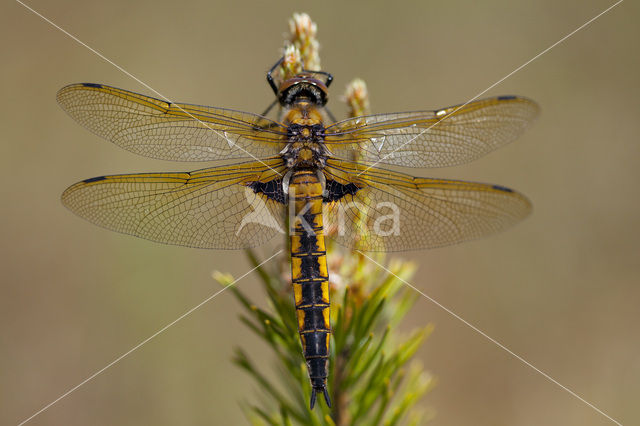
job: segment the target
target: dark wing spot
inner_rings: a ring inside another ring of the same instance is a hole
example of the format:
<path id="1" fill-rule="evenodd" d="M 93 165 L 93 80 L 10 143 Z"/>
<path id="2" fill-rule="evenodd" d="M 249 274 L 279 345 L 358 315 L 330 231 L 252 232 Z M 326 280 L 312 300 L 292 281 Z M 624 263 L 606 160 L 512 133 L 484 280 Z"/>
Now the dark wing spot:
<path id="1" fill-rule="evenodd" d="M 101 88 L 104 87 L 100 84 L 92 83 L 82 83 L 83 86 L 88 87 L 97 88 Z"/>
<path id="2" fill-rule="evenodd" d="M 506 95 L 504 96 L 500 96 L 496 99 L 501 100 L 512 100 L 517 98 L 517 96 L 510 95 Z"/>
<path id="3" fill-rule="evenodd" d="M 282 179 L 274 179 L 267 182 L 261 182 L 257 181 L 249 183 L 249 187 L 257 194 L 264 194 L 267 198 L 275 201 L 279 203 L 284 204 L 286 200 L 285 194 L 282 189 Z"/>
<path id="4" fill-rule="evenodd" d="M 105 176 L 101 176 L 97 177 L 91 178 L 84 180 L 83 179 L 83 183 L 91 183 L 103 180 L 107 179 L 106 178 Z"/>
<path id="5" fill-rule="evenodd" d="M 353 195 L 360 189 L 355 184 L 351 183 L 346 184 L 342 184 L 333 180 L 326 180 L 326 189 L 328 193 L 324 198 L 324 202 L 330 202 L 339 200 L 346 195 Z"/>
<path id="6" fill-rule="evenodd" d="M 493 189 L 509 193 L 513 193 L 514 191 L 511 189 L 503 186 L 497 185 L 492 185 L 492 187 Z"/>

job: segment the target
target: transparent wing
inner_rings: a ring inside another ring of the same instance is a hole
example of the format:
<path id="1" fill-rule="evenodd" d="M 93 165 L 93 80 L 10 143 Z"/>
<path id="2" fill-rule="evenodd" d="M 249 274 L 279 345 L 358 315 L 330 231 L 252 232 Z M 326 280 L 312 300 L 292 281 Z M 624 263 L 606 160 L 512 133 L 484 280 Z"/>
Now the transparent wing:
<path id="1" fill-rule="evenodd" d="M 253 182 L 267 182 L 279 177 L 274 170 L 282 171 L 282 159 L 265 160 L 266 166 L 260 162 L 246 163 L 205 169 L 189 173 L 150 173 L 104 176 L 85 180 L 68 188 L 62 195 L 63 204 L 83 218 L 108 229 L 163 243 L 202 248 L 233 249 L 257 246 L 267 241 L 277 234 L 285 232 L 283 221 L 285 206 L 262 193 L 257 193 L 248 185 Z"/>
<path id="2" fill-rule="evenodd" d="M 259 115 L 226 109 L 185 104 L 176 104 L 109 86 L 89 83 L 82 83 L 64 87 L 57 93 L 57 99 L 62 108 L 73 118 L 89 130 L 127 150 L 147 157 L 178 161 L 207 161 L 224 159 L 253 157 L 262 158 L 277 155 L 286 139 L 286 127 Z"/>
<path id="3" fill-rule="evenodd" d="M 353 118 L 329 126 L 326 130 L 326 144 L 335 156 L 347 160 L 358 160 L 411 167 L 442 167 L 462 164 L 476 159 L 516 139 L 535 118 L 539 111 L 538 105 L 529 99 L 512 96 L 503 96 L 481 100 L 458 106 L 454 106 L 434 111 L 425 111 L 371 115 Z"/>
<path id="4" fill-rule="evenodd" d="M 413 177 L 405 174 L 374 168 L 367 169 L 367 165 L 330 159 L 324 171 L 329 185 L 332 180 L 343 185 L 353 184 L 359 189 L 352 195 L 346 195 L 338 201 L 327 203 L 325 210 L 326 234 L 345 246 L 367 251 L 398 251 L 437 247 L 482 237 L 502 230 L 521 220 L 528 215 L 531 209 L 530 202 L 522 195 L 510 189 L 495 185 L 470 182 Z"/>

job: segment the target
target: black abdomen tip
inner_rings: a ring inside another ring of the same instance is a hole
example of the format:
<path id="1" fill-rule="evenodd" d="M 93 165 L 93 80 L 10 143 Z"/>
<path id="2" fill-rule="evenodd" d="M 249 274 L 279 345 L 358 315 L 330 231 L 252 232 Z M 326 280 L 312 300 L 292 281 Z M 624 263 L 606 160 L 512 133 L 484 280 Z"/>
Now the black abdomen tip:
<path id="1" fill-rule="evenodd" d="M 322 392 L 324 396 L 325 401 L 328 407 L 331 408 L 331 401 L 327 390 L 325 386 L 321 387 L 313 387 L 312 389 L 310 401 L 310 410 L 313 410 L 316 400 L 316 393 L 318 392 Z"/>

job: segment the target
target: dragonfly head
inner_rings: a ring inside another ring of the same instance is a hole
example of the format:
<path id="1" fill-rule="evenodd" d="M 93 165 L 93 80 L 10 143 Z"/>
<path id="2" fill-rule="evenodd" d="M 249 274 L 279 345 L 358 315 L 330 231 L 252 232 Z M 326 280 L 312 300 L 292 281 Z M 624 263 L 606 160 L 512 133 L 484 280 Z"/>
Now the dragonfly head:
<path id="1" fill-rule="evenodd" d="M 279 101 L 282 106 L 291 106 L 302 100 L 309 102 L 318 106 L 325 106 L 328 100 L 328 90 L 326 84 L 321 80 L 314 78 L 312 74 L 303 73 L 295 76 L 282 82 L 278 90 L 278 97 Z"/>

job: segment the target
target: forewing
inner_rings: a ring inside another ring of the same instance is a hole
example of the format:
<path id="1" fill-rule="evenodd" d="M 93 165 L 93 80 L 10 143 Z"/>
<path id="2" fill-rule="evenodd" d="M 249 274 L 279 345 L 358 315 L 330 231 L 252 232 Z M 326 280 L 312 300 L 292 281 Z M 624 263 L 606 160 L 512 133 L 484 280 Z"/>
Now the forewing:
<path id="1" fill-rule="evenodd" d="M 277 234 L 285 232 L 283 221 L 284 205 L 261 193 L 257 193 L 248 185 L 252 182 L 267 182 L 281 177 L 273 170 L 281 170 L 282 159 L 266 160 L 267 166 L 259 162 L 238 164 L 222 167 L 209 168 L 189 173 L 148 173 L 106 176 L 84 180 L 70 187 L 62 194 L 62 202 L 76 214 L 100 226 L 119 232 L 163 243 L 201 248 L 234 249 L 256 246 L 264 243 Z"/>
<path id="2" fill-rule="evenodd" d="M 329 188 L 333 181 L 352 189 L 340 199 L 326 204 L 325 219 L 327 234 L 345 246 L 366 251 L 399 251 L 437 247 L 483 237 L 502 230 L 521 220 L 529 214 L 532 206 L 524 196 L 510 189 L 495 185 L 461 181 L 420 178 L 376 168 L 369 168 L 365 165 L 331 159 L 324 170 Z"/>
<path id="3" fill-rule="evenodd" d="M 206 161 L 248 157 L 261 158 L 273 156 L 279 152 L 286 137 L 286 129 L 280 124 L 259 115 L 226 109 L 186 104 L 176 104 L 109 86 L 89 83 L 68 85 L 58 92 L 57 99 L 63 109 L 74 119 L 91 131 L 123 148 L 140 155 L 159 159 L 179 161 Z"/>
<path id="4" fill-rule="evenodd" d="M 538 105 L 529 99 L 512 96 L 502 96 L 477 101 L 433 111 L 425 111 L 371 115 L 353 118 L 329 126 L 325 132 L 327 146 L 336 157 L 348 160 L 357 160 L 411 167 L 442 167 L 462 164 L 476 159 L 516 139 L 535 118 L 539 111 Z"/>

